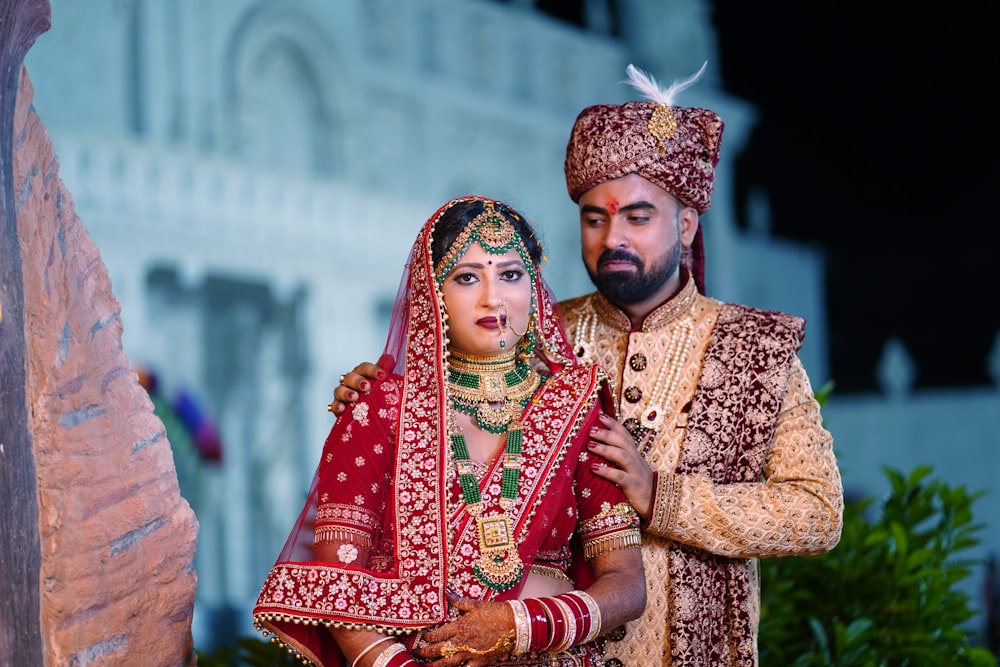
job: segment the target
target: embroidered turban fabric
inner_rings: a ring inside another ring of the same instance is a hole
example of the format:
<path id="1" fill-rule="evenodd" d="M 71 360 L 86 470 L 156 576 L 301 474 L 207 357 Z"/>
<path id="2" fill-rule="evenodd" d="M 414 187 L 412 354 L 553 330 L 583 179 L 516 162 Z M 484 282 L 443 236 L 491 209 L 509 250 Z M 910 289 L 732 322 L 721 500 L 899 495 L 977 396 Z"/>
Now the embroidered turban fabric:
<path id="1" fill-rule="evenodd" d="M 565 174 L 569 195 L 575 203 L 584 192 L 601 183 L 631 174 L 637 174 L 673 194 L 685 204 L 704 214 L 710 206 L 724 123 L 715 112 L 700 108 L 687 108 L 649 102 L 630 102 L 620 105 L 604 104 L 587 107 L 577 117 L 568 143 L 565 164 Z"/>

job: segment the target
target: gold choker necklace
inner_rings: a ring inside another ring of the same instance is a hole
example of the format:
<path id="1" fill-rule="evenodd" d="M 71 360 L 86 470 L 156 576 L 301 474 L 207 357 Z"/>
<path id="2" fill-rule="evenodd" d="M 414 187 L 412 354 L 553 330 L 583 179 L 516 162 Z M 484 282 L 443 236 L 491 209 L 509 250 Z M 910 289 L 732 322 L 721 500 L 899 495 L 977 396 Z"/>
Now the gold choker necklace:
<path id="1" fill-rule="evenodd" d="M 494 357 L 466 357 L 452 352 L 450 356 L 448 382 L 452 406 L 457 410 L 473 417 L 480 428 L 496 434 L 505 432 L 514 418 L 518 415 L 541 383 L 541 376 L 526 363 L 517 359 L 515 355 L 506 355 Z"/>

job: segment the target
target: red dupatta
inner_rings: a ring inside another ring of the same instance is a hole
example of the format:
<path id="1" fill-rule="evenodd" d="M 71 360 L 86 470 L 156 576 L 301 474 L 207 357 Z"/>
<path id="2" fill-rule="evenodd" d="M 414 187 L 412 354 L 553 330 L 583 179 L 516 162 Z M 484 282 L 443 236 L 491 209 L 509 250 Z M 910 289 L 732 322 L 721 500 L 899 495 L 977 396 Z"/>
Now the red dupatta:
<path id="1" fill-rule="evenodd" d="M 325 626 L 361 626 L 404 635 L 444 622 L 448 612 L 446 588 L 455 581 L 469 597 L 501 599 L 516 597 L 520 586 L 498 595 L 491 590 L 461 584 L 471 560 L 460 556 L 476 543 L 467 526 L 460 528 L 449 552 L 445 486 L 450 447 L 446 425 L 448 400 L 445 346 L 447 317 L 435 279 L 431 248 L 435 225 L 445 211 L 459 203 L 493 201 L 478 197 L 466 197 L 444 204 L 420 230 L 403 274 L 384 354 L 397 361 L 389 376 L 397 386 L 366 408 L 365 419 L 379 420 L 386 441 L 387 446 L 385 504 L 380 510 L 381 534 L 367 568 L 315 561 L 313 553 L 314 530 L 324 464 L 343 453 L 340 442 L 356 424 L 341 416 L 332 430 L 306 504 L 281 553 L 264 584 L 254 610 L 255 624 L 318 665 L 343 665 L 343 657 Z M 612 411 L 603 373 L 593 368 L 579 368 L 546 383 L 523 414 L 525 468 L 513 520 L 520 557 L 529 567 L 560 507 L 547 507 L 542 496 L 564 490 L 573 480 L 572 467 L 586 438 L 576 438 L 600 393 L 608 413 Z M 573 364 L 574 358 L 556 315 L 553 298 L 539 275 L 534 286 L 537 317 L 533 326 L 540 358 L 553 374 Z"/>

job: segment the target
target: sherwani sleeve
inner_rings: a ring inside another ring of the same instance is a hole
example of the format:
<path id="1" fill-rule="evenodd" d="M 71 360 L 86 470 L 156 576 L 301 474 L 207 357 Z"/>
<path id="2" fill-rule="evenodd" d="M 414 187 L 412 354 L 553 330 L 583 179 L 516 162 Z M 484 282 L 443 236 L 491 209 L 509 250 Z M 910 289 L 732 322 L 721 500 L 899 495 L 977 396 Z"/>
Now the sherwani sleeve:
<path id="1" fill-rule="evenodd" d="M 699 474 L 685 475 L 662 471 L 657 472 L 654 490 L 654 505 L 646 531 L 726 557 L 743 558 L 815 554 L 831 550 L 840 539 L 843 510 L 843 488 L 833 449 L 833 436 L 823 427 L 820 409 L 801 361 L 797 357 L 792 361 L 787 388 L 775 431 L 767 452 L 762 481 L 749 483 L 715 484 L 708 476 Z"/>

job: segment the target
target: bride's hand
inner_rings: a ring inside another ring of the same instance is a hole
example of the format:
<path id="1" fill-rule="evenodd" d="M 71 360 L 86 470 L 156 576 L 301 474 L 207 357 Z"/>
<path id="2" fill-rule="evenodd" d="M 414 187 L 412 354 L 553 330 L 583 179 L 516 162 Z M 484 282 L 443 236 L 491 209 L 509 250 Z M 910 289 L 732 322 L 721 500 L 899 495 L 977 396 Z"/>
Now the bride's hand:
<path id="1" fill-rule="evenodd" d="M 426 633 L 423 640 L 428 643 L 414 652 L 424 659 L 435 659 L 430 664 L 439 667 L 449 667 L 457 665 L 468 665 L 472 667 L 481 667 L 492 664 L 501 657 L 510 654 L 513 647 L 514 617 L 509 605 L 502 602 L 480 602 L 463 598 L 451 604 L 465 613 L 460 618 Z"/>

